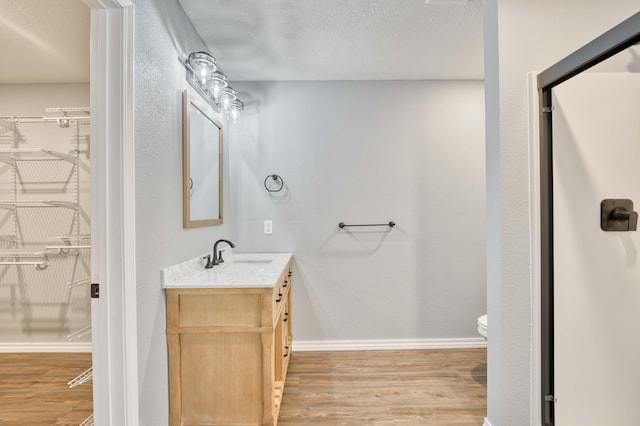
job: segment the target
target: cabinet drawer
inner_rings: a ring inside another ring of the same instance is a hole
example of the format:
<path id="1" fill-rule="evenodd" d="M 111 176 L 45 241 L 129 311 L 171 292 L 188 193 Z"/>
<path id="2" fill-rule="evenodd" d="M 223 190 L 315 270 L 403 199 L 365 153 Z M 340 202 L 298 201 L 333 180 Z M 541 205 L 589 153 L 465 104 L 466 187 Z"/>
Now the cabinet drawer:
<path id="1" fill-rule="evenodd" d="M 274 294 L 273 296 L 274 302 L 276 306 L 274 312 L 275 313 L 279 309 L 279 305 L 283 302 L 285 297 L 286 287 L 283 286 L 280 282 L 274 289 Z"/>
<path id="2" fill-rule="evenodd" d="M 217 294 L 213 295 L 199 294 L 181 294 L 178 299 L 179 309 L 180 327 L 206 326 L 242 326 L 255 327 L 261 325 L 261 294 L 255 294 L 240 295 L 236 294 Z"/>
<path id="3" fill-rule="evenodd" d="M 289 362 L 292 354 L 291 311 L 291 303 L 290 292 L 285 302 L 283 313 L 280 324 L 281 332 L 279 335 L 280 339 L 279 344 L 281 348 L 280 368 L 283 378 L 286 378 Z"/>
<path id="4" fill-rule="evenodd" d="M 285 270 L 283 275 L 278 282 L 274 287 L 274 302 L 275 304 L 274 315 L 278 312 L 279 308 L 279 304 L 283 302 L 286 296 L 287 292 L 290 288 L 292 283 L 292 273 L 290 263 Z"/>
<path id="5" fill-rule="evenodd" d="M 289 355 L 291 350 L 290 346 L 289 329 L 289 302 L 288 297 L 285 301 L 285 305 L 281 321 L 282 330 L 281 339 L 282 339 L 280 343 L 282 347 L 283 358 L 287 358 Z"/>
<path id="6" fill-rule="evenodd" d="M 292 284 L 293 280 L 293 276 L 292 271 L 290 266 L 289 266 L 285 273 L 283 281 L 283 285 L 285 288 L 290 286 Z"/>

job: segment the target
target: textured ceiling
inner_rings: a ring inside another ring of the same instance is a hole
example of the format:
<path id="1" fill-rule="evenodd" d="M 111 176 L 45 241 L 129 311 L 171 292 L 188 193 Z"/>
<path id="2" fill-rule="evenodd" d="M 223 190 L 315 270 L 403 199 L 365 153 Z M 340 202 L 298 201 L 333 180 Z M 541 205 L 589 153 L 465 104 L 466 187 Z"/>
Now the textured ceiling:
<path id="1" fill-rule="evenodd" d="M 482 79 L 482 0 L 179 0 L 214 55 L 232 80 L 466 79 Z M 82 0 L 0 0 L 0 83 L 72 83 L 89 81 L 89 39 L 90 17 L 89 10 Z M 591 72 L 640 72 L 640 47 L 634 47 L 595 68 Z"/>
<path id="2" fill-rule="evenodd" d="M 404 80 L 427 79 L 483 79 L 483 63 L 482 0 L 382 0 L 179 0 L 187 14 L 219 63 L 231 80 Z"/>
<path id="3" fill-rule="evenodd" d="M 89 81 L 89 41 L 90 15 L 88 7 L 80 0 L 0 0 L 0 56 L 2 65 L 0 67 L 0 84 L 37 83 L 76 83 Z"/>

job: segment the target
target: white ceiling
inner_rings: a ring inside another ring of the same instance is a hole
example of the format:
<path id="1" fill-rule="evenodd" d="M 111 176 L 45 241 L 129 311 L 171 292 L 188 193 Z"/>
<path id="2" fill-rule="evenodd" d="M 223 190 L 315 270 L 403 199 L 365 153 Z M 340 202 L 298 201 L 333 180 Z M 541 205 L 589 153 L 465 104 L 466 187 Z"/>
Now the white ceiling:
<path id="1" fill-rule="evenodd" d="M 482 0 L 210 0 L 178 0 L 230 80 L 405 80 L 428 79 L 483 79 L 483 63 Z"/>
<path id="2" fill-rule="evenodd" d="M 483 79 L 482 24 L 482 0 L 179 0 L 221 66 L 232 80 L 324 80 L 479 79 Z M 89 44 L 90 12 L 82 0 L 0 0 L 0 84 L 33 83 L 73 83 L 89 81 Z M 640 46 L 629 49 L 590 71 L 595 72 L 640 72 Z"/>
<path id="3" fill-rule="evenodd" d="M 0 0 L 0 56 L 2 65 L 0 67 L 0 84 L 39 83 L 76 83 L 89 81 L 89 39 L 90 15 L 88 7 L 80 0 Z"/>

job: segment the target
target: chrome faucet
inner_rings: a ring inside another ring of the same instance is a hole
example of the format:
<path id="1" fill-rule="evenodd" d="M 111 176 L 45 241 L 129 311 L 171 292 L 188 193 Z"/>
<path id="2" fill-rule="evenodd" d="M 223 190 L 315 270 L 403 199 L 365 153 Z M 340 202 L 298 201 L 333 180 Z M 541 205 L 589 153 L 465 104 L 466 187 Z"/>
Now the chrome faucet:
<path id="1" fill-rule="evenodd" d="M 236 247 L 231 241 L 223 239 L 219 239 L 221 240 L 216 241 L 213 247 L 212 255 L 208 259 L 207 263 L 205 266 L 205 268 L 209 269 L 224 262 L 222 255 L 222 250 L 218 253 L 218 243 L 226 243 L 232 248 Z"/>

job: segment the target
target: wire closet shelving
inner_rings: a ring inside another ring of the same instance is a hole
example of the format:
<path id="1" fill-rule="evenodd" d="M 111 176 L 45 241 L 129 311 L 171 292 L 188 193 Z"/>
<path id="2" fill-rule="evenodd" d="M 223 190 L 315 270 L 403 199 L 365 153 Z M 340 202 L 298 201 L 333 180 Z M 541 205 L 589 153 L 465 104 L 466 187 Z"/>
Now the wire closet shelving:
<path id="1" fill-rule="evenodd" d="M 76 299 L 88 297 L 87 287 L 90 282 L 90 257 L 91 241 L 89 225 L 89 215 L 82 204 L 82 190 L 88 188 L 88 182 L 80 179 L 88 177 L 88 168 L 80 160 L 81 154 L 89 151 L 90 109 L 83 107 L 75 108 L 45 108 L 45 116 L 0 116 L 0 274 L 3 278 L 3 286 L 8 287 L 11 294 L 11 311 L 20 312 L 23 331 L 29 333 L 53 325 L 68 330 L 63 335 L 69 342 L 91 335 L 91 325 L 69 324 L 69 313 L 78 308 Z M 71 144 L 68 151 L 47 139 L 54 132 L 69 136 Z M 92 367 L 70 380 L 68 386 L 72 388 L 92 380 Z M 93 414 L 80 424 L 85 426 L 94 425 Z M 39 137 L 24 137 L 25 133 L 31 135 L 35 134 Z M 36 130 L 37 126 L 54 126 Z M 83 166 L 87 171 L 81 177 Z"/>

